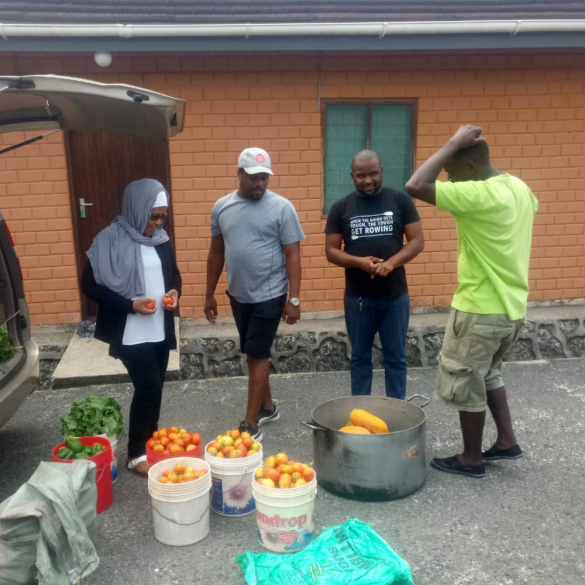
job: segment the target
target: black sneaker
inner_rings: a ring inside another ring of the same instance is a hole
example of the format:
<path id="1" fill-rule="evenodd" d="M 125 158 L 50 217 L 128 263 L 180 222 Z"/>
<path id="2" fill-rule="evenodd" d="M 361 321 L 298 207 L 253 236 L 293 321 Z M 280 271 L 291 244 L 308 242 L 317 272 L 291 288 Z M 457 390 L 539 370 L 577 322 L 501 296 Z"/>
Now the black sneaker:
<path id="1" fill-rule="evenodd" d="M 456 455 L 454 456 L 441 459 L 437 458 L 431 460 L 431 465 L 439 470 L 450 473 L 463 475 L 475 478 L 483 478 L 485 475 L 485 465 L 481 464 L 476 466 L 468 466 L 461 463 Z"/>
<path id="2" fill-rule="evenodd" d="M 259 442 L 263 440 L 263 436 L 262 432 L 258 428 L 258 426 L 255 427 L 250 423 L 246 421 L 242 421 L 239 426 L 240 433 L 247 432 L 251 434 L 251 439 Z"/>
<path id="3" fill-rule="evenodd" d="M 274 422 L 280 419 L 280 415 L 275 405 L 272 410 L 260 410 L 258 417 L 258 426 L 272 422 Z"/>
<path id="4" fill-rule="evenodd" d="M 481 454 L 485 461 L 506 460 L 513 460 L 522 458 L 524 454 L 521 448 L 517 445 L 507 449 L 503 450 L 498 449 L 495 444 L 491 448 Z"/>

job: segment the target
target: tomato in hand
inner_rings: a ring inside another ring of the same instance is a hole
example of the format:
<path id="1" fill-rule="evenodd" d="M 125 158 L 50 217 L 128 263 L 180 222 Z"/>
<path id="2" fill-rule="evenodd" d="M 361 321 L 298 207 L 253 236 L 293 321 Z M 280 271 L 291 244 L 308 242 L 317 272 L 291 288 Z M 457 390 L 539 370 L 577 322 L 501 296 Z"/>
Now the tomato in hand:
<path id="1" fill-rule="evenodd" d="M 150 302 L 145 304 L 145 308 L 149 310 L 154 310 L 156 307 L 156 302 L 157 301 L 153 300 Z"/>
<path id="2" fill-rule="evenodd" d="M 174 300 L 173 298 L 169 296 L 165 296 L 163 302 L 163 304 L 167 306 L 171 306 L 174 304 Z"/>

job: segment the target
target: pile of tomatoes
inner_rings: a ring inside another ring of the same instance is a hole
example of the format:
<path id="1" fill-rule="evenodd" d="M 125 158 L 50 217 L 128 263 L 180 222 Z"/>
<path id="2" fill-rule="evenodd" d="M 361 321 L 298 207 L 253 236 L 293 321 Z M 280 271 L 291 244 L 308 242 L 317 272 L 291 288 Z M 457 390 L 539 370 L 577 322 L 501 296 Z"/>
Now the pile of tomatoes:
<path id="1" fill-rule="evenodd" d="M 197 470 L 190 466 L 185 466 L 182 462 L 178 462 L 175 466 L 164 470 L 158 480 L 160 483 L 169 484 L 179 484 L 191 482 L 201 478 L 207 474 L 207 469 Z"/>
<path id="2" fill-rule="evenodd" d="M 147 448 L 156 453 L 167 455 L 174 454 L 186 453 L 196 449 L 201 442 L 201 435 L 198 433 L 190 433 L 184 428 L 179 428 L 175 426 L 167 428 L 162 428 L 153 433 L 152 437 L 147 443 Z"/>
<path id="3" fill-rule="evenodd" d="M 261 444 L 251 438 L 250 433 L 246 432 L 240 433 L 239 429 L 233 429 L 228 431 L 223 435 L 218 435 L 215 440 L 208 445 L 206 449 L 208 454 L 216 457 L 233 459 L 251 456 L 257 454 L 261 449 Z"/>
<path id="4" fill-rule="evenodd" d="M 285 489 L 300 487 L 305 485 L 312 481 L 315 477 L 315 473 L 310 464 L 307 463 L 303 464 L 293 460 L 289 460 L 288 456 L 284 453 L 280 453 L 275 456 L 271 456 L 267 458 L 264 466 L 260 467 L 255 471 L 254 476 L 256 481 L 265 487 Z"/>

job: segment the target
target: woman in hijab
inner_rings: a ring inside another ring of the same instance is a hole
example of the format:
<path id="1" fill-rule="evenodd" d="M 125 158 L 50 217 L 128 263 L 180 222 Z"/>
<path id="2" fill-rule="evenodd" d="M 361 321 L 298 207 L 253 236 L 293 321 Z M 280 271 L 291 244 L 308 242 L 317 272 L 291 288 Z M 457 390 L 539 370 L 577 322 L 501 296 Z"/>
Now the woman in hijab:
<path id="1" fill-rule="evenodd" d="M 134 393 L 130 410 L 127 468 L 145 476 L 149 468 L 146 458 L 146 443 L 158 426 L 163 387 L 169 358 L 169 351 L 177 347 L 173 315 L 181 292 L 181 278 L 168 235 L 162 226 L 167 216 L 169 201 L 168 193 L 159 182 L 151 179 L 142 179 L 131 183 L 125 188 L 121 215 L 115 218 L 111 225 L 97 235 L 87 255 L 89 259 L 81 283 L 82 292 L 99 304 L 94 337 L 109 344 L 111 356 L 120 359 L 126 368 L 134 386 Z M 165 295 L 172 299 L 172 304 L 163 304 Z"/>

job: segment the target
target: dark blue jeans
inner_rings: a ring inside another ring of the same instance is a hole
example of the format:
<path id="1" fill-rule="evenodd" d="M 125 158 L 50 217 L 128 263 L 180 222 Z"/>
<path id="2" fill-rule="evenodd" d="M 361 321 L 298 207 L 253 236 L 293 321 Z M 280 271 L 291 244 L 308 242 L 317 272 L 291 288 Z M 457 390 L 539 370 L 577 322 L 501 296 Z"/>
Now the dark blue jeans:
<path id="1" fill-rule="evenodd" d="M 382 347 L 385 372 L 385 380 L 386 396 L 393 398 L 404 399 L 406 395 L 407 366 L 405 352 L 405 346 L 410 314 L 410 301 L 408 293 L 388 299 L 371 299 L 346 296 L 344 300 L 346 325 L 352 349 L 352 356 L 350 365 L 352 395 L 370 395 L 373 375 L 372 350 L 375 334 L 379 334 Z"/>

